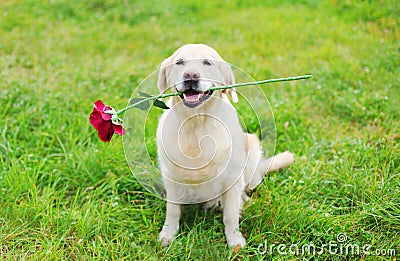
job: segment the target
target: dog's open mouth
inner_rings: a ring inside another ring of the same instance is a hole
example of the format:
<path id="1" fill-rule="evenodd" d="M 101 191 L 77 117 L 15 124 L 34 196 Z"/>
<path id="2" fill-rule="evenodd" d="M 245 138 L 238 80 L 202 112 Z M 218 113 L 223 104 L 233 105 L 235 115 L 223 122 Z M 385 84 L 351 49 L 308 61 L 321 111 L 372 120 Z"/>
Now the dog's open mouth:
<path id="1" fill-rule="evenodd" d="M 191 89 L 184 91 L 180 96 L 184 103 L 187 107 L 193 108 L 199 105 L 203 102 L 207 100 L 212 95 L 213 91 L 209 90 L 208 90 L 205 92 L 199 92 L 192 89 Z"/>

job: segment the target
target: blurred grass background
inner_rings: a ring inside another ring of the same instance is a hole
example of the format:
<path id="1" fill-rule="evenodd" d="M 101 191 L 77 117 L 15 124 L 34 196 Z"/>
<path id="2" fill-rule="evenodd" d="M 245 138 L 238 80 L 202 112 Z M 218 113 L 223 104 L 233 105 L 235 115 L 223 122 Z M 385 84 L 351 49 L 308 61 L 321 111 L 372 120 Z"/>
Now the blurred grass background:
<path id="1" fill-rule="evenodd" d="M 373 249 L 395 249 L 400 253 L 400 184 L 399 149 L 400 35 L 399 24 L 400 4 L 396 1 L 290 1 L 158 1 L 54 0 L 48 1 L 2 0 L 0 8 L 0 258 L 14 260 L 158 260 L 254 260 L 261 259 L 294 260 L 313 256 L 259 255 L 256 248 L 265 242 L 280 244 L 322 244 L 335 240 L 338 233 L 346 233 L 349 244 L 371 244 Z M 245 207 L 241 226 L 249 244 L 237 254 L 226 247 L 221 214 L 216 212 L 206 214 L 191 207 L 184 214 L 179 236 L 170 247 L 163 250 L 156 240 L 165 216 L 165 203 L 146 192 L 135 180 L 125 162 L 120 138 L 114 138 L 110 144 L 103 144 L 89 124 L 88 117 L 94 101 L 100 99 L 119 108 L 123 107 L 137 85 L 149 74 L 158 69 L 159 63 L 181 45 L 197 41 L 211 45 L 228 61 L 247 71 L 255 80 L 312 73 L 316 79 L 295 83 L 283 83 L 270 86 L 266 92 L 275 114 L 278 138 L 277 151 L 290 150 L 297 154 L 296 162 L 290 168 L 268 176 Z M 358 255 L 349 256 L 324 254 L 313 258 L 331 260 L 386 260 L 394 257 Z"/>

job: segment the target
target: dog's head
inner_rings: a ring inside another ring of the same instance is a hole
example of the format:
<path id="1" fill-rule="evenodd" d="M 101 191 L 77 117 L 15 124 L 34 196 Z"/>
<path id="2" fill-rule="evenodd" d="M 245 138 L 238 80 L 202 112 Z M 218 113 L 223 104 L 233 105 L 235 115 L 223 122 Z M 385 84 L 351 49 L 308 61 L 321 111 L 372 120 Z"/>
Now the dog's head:
<path id="1" fill-rule="evenodd" d="M 162 62 L 158 79 L 158 88 L 161 93 L 165 92 L 167 87 L 171 87 L 175 91 L 182 92 L 181 98 L 185 106 L 191 108 L 198 107 L 214 95 L 218 96 L 223 92 L 227 93 L 235 103 L 238 99 L 234 89 L 212 92 L 209 88 L 220 85 L 229 85 L 234 84 L 234 78 L 230 64 L 226 63 L 214 49 L 204 44 L 189 44 L 181 47 L 171 56 Z"/>

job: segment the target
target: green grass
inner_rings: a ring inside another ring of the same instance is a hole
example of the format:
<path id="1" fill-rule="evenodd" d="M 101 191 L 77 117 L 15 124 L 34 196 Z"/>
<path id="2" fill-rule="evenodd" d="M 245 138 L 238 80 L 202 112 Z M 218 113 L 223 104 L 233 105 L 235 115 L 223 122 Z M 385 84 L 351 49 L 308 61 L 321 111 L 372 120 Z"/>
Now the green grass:
<path id="1" fill-rule="evenodd" d="M 302 244 L 313 243 L 318 246 L 336 239 L 337 233 L 346 233 L 349 244 L 372 244 L 371 249 L 394 249 L 400 254 L 400 152 L 399 148 L 400 46 L 400 6 L 398 1 L 204 1 L 149 1 L 61 0 L 49 1 L 7 0 L 1 2 L 0 23 L 0 259 L 19 260 L 230 260 L 252 260 L 263 259 L 290 260 L 311 259 L 311 256 L 257 254 L 259 244 Z M 119 108 L 123 107 L 138 84 L 158 67 L 159 63 L 181 45 L 189 42 L 201 42 L 213 46 L 228 61 L 244 69 L 256 80 L 312 73 L 315 78 L 307 81 L 267 85 L 265 89 L 275 115 L 277 130 L 277 151 L 290 150 L 296 154 L 296 161 L 290 168 L 268 176 L 252 195 L 250 203 L 245 206 L 241 226 L 249 244 L 237 254 L 227 248 L 223 231 L 222 216 L 219 212 L 204 213 L 195 207 L 188 207 L 184 214 L 179 236 L 170 247 L 163 249 L 156 240 L 165 216 L 165 202 L 154 197 L 138 184 L 126 164 L 120 136 L 115 137 L 110 144 L 102 143 L 89 123 L 88 116 L 95 100 L 100 99 Z M 386 260 L 395 257 L 330 255 L 326 253 L 313 258 L 323 260 Z"/>

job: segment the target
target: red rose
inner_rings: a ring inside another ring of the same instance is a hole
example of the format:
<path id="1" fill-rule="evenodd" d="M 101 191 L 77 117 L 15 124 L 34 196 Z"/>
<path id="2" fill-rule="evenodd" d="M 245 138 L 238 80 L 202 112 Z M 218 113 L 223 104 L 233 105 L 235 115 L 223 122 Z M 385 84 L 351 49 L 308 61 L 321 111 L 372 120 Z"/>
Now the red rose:
<path id="1" fill-rule="evenodd" d="M 120 135 L 124 135 L 125 131 L 120 120 L 119 120 L 117 115 L 114 109 L 109 106 L 104 105 L 102 101 L 100 99 L 94 103 L 94 108 L 89 118 L 92 125 L 98 131 L 98 135 L 101 140 L 108 143 L 111 139 L 114 133 Z"/>

